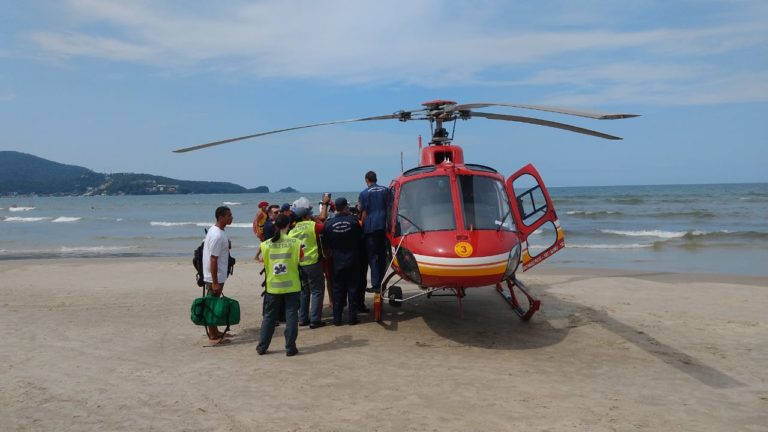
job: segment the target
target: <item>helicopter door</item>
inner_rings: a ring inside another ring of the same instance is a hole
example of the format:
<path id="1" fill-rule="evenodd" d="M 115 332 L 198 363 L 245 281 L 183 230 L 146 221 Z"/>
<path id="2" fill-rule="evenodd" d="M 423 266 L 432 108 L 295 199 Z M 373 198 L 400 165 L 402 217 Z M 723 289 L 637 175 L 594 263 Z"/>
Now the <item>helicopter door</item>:
<path id="1" fill-rule="evenodd" d="M 512 211 L 519 234 L 522 247 L 521 260 L 525 271 L 545 260 L 564 247 L 564 236 L 550 196 L 538 172 L 532 164 L 528 164 L 508 178 L 506 184 L 517 202 L 512 205 Z M 529 240 L 533 235 L 535 243 L 531 244 Z"/>

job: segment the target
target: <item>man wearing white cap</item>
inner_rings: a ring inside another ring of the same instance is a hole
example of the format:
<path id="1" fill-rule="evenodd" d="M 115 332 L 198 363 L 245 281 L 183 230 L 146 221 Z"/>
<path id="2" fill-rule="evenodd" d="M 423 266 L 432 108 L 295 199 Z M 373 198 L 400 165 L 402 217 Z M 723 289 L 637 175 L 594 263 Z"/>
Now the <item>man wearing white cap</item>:
<path id="1" fill-rule="evenodd" d="M 304 258 L 299 264 L 299 270 L 301 282 L 299 317 L 299 326 L 309 326 L 313 329 L 326 325 L 322 320 L 322 311 L 325 287 L 325 279 L 322 268 L 319 235 L 323 229 L 323 225 L 312 219 L 312 208 L 309 204 L 309 200 L 303 197 L 295 201 L 292 206 L 292 211 L 297 221 L 287 236 L 301 240 L 304 254 Z"/>

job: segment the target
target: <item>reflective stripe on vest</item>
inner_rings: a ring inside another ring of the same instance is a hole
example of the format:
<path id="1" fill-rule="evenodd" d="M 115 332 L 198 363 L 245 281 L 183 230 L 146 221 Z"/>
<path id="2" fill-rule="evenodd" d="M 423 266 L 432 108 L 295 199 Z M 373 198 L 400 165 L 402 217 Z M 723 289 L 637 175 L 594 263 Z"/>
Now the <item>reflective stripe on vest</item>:
<path id="1" fill-rule="evenodd" d="M 304 259 L 298 264 L 301 266 L 313 265 L 319 261 L 319 251 L 315 231 L 315 222 L 311 220 L 298 222 L 288 235 L 291 237 L 299 239 L 304 247 Z"/>
<path id="2" fill-rule="evenodd" d="M 265 271 L 267 279 L 266 288 L 268 293 L 273 294 L 284 294 L 301 291 L 301 287 L 298 266 L 301 248 L 301 242 L 297 239 L 285 236 L 282 236 L 277 242 L 267 241 L 261 243 L 260 248 L 264 259 Z"/>

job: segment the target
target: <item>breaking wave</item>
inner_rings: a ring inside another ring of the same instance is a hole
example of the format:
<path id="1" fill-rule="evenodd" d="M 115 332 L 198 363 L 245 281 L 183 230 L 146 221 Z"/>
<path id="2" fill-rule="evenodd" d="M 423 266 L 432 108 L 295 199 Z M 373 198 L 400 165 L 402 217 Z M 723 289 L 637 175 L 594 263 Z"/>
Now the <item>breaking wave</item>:
<path id="1" fill-rule="evenodd" d="M 645 244 L 636 243 L 632 244 L 567 244 L 566 247 L 570 248 L 593 249 L 636 249 L 649 248 L 654 247 L 654 244 Z"/>
<path id="2" fill-rule="evenodd" d="M 693 235 L 698 235 L 705 234 L 704 232 L 696 231 L 673 231 L 651 230 L 623 231 L 625 230 L 610 230 L 604 229 L 600 232 L 607 234 L 612 234 L 621 236 L 638 237 L 654 237 L 666 239 L 677 238 L 681 238 L 685 236 L 689 233 Z"/>
<path id="3" fill-rule="evenodd" d="M 171 227 L 184 226 L 193 226 L 208 227 L 213 224 L 209 222 L 176 222 L 154 221 L 150 221 L 151 226 Z"/>
<path id="4" fill-rule="evenodd" d="M 231 227 L 240 228 L 247 228 L 252 229 L 253 225 L 252 223 L 233 223 L 229 226 Z"/>
<path id="5" fill-rule="evenodd" d="M 49 217 L 8 217 L 3 220 L 6 222 L 37 222 L 50 219 Z"/>
<path id="6" fill-rule="evenodd" d="M 711 231 L 702 231 L 698 230 L 680 231 L 646 230 L 600 230 L 602 233 L 630 237 L 653 237 L 667 240 L 672 239 L 697 240 L 712 239 L 731 239 L 735 238 L 753 240 L 768 240 L 768 232 L 748 231 L 731 231 L 727 230 Z"/>
<path id="7" fill-rule="evenodd" d="M 8 208 L 9 211 L 14 212 L 24 211 L 28 211 L 36 209 L 36 207 L 35 207 L 14 206 Z"/>
<path id="8" fill-rule="evenodd" d="M 150 226 L 169 227 L 192 226 L 202 227 L 207 228 L 214 224 L 211 222 L 178 222 L 156 221 L 150 221 Z M 230 227 L 239 228 L 252 228 L 252 223 L 234 223 L 228 226 Z"/>
<path id="9" fill-rule="evenodd" d="M 82 219 L 81 217 L 66 217 L 62 216 L 52 220 L 52 222 L 57 223 L 61 223 L 74 222 L 78 221 Z"/>
<path id="10" fill-rule="evenodd" d="M 79 247 L 61 247 L 60 252 L 67 254 L 111 254 L 115 252 L 129 250 L 139 248 L 136 246 L 91 246 L 89 247 L 83 246 Z"/>

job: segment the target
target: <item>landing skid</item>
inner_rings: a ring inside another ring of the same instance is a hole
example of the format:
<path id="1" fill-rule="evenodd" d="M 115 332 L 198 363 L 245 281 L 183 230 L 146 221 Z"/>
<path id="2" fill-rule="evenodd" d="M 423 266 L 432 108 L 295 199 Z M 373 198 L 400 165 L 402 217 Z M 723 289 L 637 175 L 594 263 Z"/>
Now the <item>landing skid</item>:
<path id="1" fill-rule="evenodd" d="M 378 322 L 382 321 L 383 298 L 388 298 L 389 304 L 394 307 L 399 307 L 404 302 L 418 297 L 425 296 L 428 298 L 442 296 L 455 296 L 457 299 L 461 318 L 464 318 L 462 301 L 466 294 L 464 288 L 456 288 L 444 287 L 425 289 L 424 291 L 406 298 L 403 298 L 401 289 L 395 285 L 390 285 L 391 280 L 397 274 L 392 271 L 384 280 L 381 286 L 383 292 L 374 294 L 373 310 L 374 314 L 374 320 Z M 528 321 L 540 309 L 541 301 L 535 298 L 529 293 L 523 282 L 514 277 L 506 280 L 507 290 L 502 287 L 502 283 L 497 283 L 495 289 L 510 306 L 515 313 L 524 321 Z M 515 287 L 521 292 L 527 302 L 527 308 L 526 310 L 515 292 Z M 444 290 L 453 290 L 452 294 L 433 294 L 437 291 L 442 291 Z M 403 279 L 400 278 L 396 281 L 398 282 Z"/>
<path id="2" fill-rule="evenodd" d="M 524 321 L 527 321 L 539 310 L 541 302 L 530 294 L 527 290 L 524 284 L 514 276 L 506 281 L 508 292 L 505 292 L 500 282 L 496 284 L 496 290 L 502 297 L 512 308 L 515 313 Z M 526 298 L 528 303 L 528 310 L 524 309 L 515 293 L 514 289 L 516 286 Z"/>
<path id="3" fill-rule="evenodd" d="M 441 287 L 428 288 L 422 287 L 423 292 L 404 298 L 400 287 L 390 283 L 391 279 L 397 274 L 393 272 L 386 277 L 382 284 L 382 292 L 374 294 L 373 310 L 374 316 L 374 320 L 378 322 L 382 322 L 382 311 L 384 299 L 387 299 L 391 307 L 400 307 L 402 303 L 422 296 L 429 298 L 434 297 L 451 296 L 456 298 L 458 302 L 460 317 L 464 319 L 463 306 L 463 299 L 466 295 L 465 288 Z M 434 294 L 438 291 L 447 291 L 453 291 L 448 294 Z M 401 276 L 395 283 L 399 282 L 403 279 Z"/>

